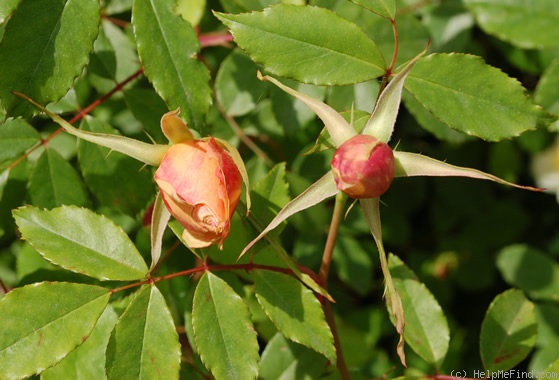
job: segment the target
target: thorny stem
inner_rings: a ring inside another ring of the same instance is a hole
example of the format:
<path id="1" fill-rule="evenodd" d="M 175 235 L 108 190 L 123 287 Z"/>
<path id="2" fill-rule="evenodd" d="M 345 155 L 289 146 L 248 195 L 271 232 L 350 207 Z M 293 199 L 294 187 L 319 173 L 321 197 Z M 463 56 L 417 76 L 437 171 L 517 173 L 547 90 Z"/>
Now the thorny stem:
<path id="1" fill-rule="evenodd" d="M 71 124 L 73 124 L 88 114 L 94 109 L 117 92 L 123 89 L 123 87 L 143 73 L 143 69 L 141 68 L 123 81 L 119 83 L 110 91 L 99 98 L 83 109 L 78 112 L 73 118 L 68 121 Z M 40 147 L 45 145 L 52 140 L 52 139 L 65 130 L 61 127 L 30 149 L 17 159 L 8 166 L 8 169 L 12 169 L 33 152 Z"/>
<path id="2" fill-rule="evenodd" d="M 155 277 L 149 278 L 145 280 L 128 284 L 111 290 L 111 294 L 143 285 L 162 281 L 183 276 L 189 276 L 199 272 L 211 271 L 232 270 L 239 270 L 250 271 L 255 269 L 272 271 L 287 274 L 295 277 L 294 273 L 288 268 L 253 263 L 241 264 L 217 265 L 208 265 L 204 262 L 202 265 L 186 270 Z"/>
<path id="3" fill-rule="evenodd" d="M 323 253 L 322 261 L 319 273 L 319 280 L 321 285 L 327 290 L 327 285 L 329 270 L 331 262 L 339 228 L 343 215 L 343 211 L 347 198 L 347 197 L 343 192 L 339 192 L 336 196 L 334 209 L 326 243 Z"/>
<path id="4" fill-rule="evenodd" d="M 229 42 L 233 41 L 233 37 L 230 33 L 223 31 L 218 32 L 199 34 L 198 36 L 201 47 L 217 46 L 224 45 L 228 44 Z"/>
<path id="5" fill-rule="evenodd" d="M 390 77 L 392 75 L 397 59 L 399 51 L 399 36 L 395 18 L 394 19 L 390 19 L 390 21 L 394 38 L 394 47 L 392 59 L 390 64 L 382 78 L 381 85 L 380 83 L 379 95 L 387 85 Z"/>
<path id="6" fill-rule="evenodd" d="M 330 265 L 332 261 L 333 253 L 340 225 L 344 212 L 344 207 L 346 203 L 347 197 L 343 192 L 339 192 L 336 196 L 332 218 L 323 254 L 322 261 L 319 273 L 319 283 L 326 291 Z M 349 372 L 342 352 L 331 303 L 326 300 L 322 303 L 327 322 L 333 335 L 337 358 L 337 367 L 343 380 L 349 379 Z"/>

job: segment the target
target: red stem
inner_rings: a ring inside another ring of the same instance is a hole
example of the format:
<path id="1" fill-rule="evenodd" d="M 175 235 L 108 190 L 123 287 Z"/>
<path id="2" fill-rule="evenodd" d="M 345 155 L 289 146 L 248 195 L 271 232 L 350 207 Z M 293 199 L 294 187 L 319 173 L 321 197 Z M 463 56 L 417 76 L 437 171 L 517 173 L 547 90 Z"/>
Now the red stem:
<path id="1" fill-rule="evenodd" d="M 388 69 L 388 74 L 392 73 L 393 70 L 398 56 L 399 50 L 399 37 L 395 18 L 390 20 L 393 32 L 394 40 L 394 48 L 392 60 Z"/>
<path id="2" fill-rule="evenodd" d="M 251 271 L 256 269 L 272 271 L 289 275 L 296 277 L 294 273 L 290 269 L 286 268 L 260 264 L 251 263 L 243 264 L 215 265 L 208 265 L 205 263 L 197 267 L 186 270 L 168 274 L 125 285 L 111 290 L 111 294 L 121 291 L 147 284 L 159 282 L 161 281 L 183 276 L 189 276 L 199 272 L 211 271 L 234 270 L 238 270 Z M 304 272 L 311 271 L 307 269 Z"/>

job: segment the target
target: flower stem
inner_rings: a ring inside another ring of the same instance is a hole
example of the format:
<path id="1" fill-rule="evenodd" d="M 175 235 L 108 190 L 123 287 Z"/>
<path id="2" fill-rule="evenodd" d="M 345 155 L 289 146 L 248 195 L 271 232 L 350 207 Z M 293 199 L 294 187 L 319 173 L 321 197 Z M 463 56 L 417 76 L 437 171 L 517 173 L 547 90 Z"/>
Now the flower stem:
<path id="1" fill-rule="evenodd" d="M 335 244 L 341 221 L 343 217 L 344 207 L 346 203 L 347 197 L 343 192 L 339 192 L 336 196 L 334 209 L 332 218 L 323 254 L 322 261 L 319 273 L 319 284 L 327 291 L 327 285 L 329 270 L 332 260 Z M 343 354 L 335 322 L 334 315 L 331 304 L 327 299 L 323 304 L 323 309 L 325 317 L 333 335 L 337 358 L 337 367 L 343 380 L 349 379 L 349 372 Z"/>
<path id="2" fill-rule="evenodd" d="M 334 209 L 326 243 L 323 254 L 321 266 L 319 273 L 319 280 L 321 285 L 327 290 L 327 284 L 330 266 L 340 224 L 343 216 L 343 212 L 347 197 L 343 192 L 339 192 L 336 196 Z"/>

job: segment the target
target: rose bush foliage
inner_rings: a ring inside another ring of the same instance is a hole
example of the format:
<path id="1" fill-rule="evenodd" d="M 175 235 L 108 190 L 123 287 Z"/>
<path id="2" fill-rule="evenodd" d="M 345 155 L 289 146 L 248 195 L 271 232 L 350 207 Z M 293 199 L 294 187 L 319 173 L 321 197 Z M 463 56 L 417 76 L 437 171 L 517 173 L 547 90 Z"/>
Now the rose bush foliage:
<path id="1" fill-rule="evenodd" d="M 235 378 L 353 378 L 454 378 L 514 369 L 549 375 L 559 372 L 557 199 L 531 184 L 556 192 L 558 67 L 557 1 L 506 0 L 417 1 L 409 0 L 215 1 L 147 0 L 6 0 L 0 6 L 0 378 Z"/>

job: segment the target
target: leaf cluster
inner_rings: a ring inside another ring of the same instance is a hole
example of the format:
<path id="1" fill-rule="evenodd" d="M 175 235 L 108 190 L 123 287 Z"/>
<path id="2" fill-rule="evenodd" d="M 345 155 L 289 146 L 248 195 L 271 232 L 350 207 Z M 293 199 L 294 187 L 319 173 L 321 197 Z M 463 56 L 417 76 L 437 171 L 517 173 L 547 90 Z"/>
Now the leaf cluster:
<path id="1" fill-rule="evenodd" d="M 294 216 L 237 260 L 241 251 L 288 202 L 331 168 L 332 144 L 312 110 L 257 77 L 257 72 L 282 77 L 282 82 L 337 109 L 358 131 L 365 125 L 380 92 L 402 65 L 429 46 L 407 77 L 392 147 L 483 170 L 513 182 L 531 183 L 537 180 L 530 164 L 536 156 L 554 146 L 559 110 L 559 4 L 554 0 L 455 0 L 437 1 L 391 0 L 234 1 L 128 0 L 2 0 L 0 12 L 0 378 L 188 378 L 337 379 L 345 376 L 339 364 L 342 356 L 352 378 L 434 378 L 463 371 L 533 370 L 559 373 L 559 245 L 556 197 L 503 188 L 483 180 L 410 178 L 396 180 L 382 200 L 383 238 L 389 254 L 388 266 L 403 305 L 408 369 L 401 366 L 395 351 L 394 316 L 386 310 L 377 252 L 364 217 L 359 209 L 349 210 L 338 232 L 328 285 L 317 280 L 333 205 L 327 202 Z M 173 221 L 164 236 L 161 260 L 150 265 L 150 217 L 156 192 L 152 169 L 120 153 L 66 135 L 13 92 L 23 93 L 86 131 L 123 135 L 147 142 L 166 143 L 158 122 L 165 112 L 176 109 L 198 136 L 216 136 L 238 147 L 250 173 L 252 208 L 247 216 L 244 201 L 233 218 L 225 249 L 190 250 L 179 241 L 182 226 Z"/>

